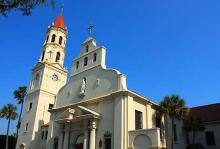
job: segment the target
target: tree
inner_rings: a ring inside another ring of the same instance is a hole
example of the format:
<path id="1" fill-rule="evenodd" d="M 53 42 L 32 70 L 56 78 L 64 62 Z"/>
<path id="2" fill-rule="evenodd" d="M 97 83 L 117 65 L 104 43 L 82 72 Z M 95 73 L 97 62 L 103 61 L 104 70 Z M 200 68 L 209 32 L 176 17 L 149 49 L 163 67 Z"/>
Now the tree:
<path id="1" fill-rule="evenodd" d="M 20 128 L 21 118 L 22 113 L 23 109 L 24 99 L 26 97 L 27 93 L 27 87 L 26 86 L 22 86 L 20 87 L 16 90 L 14 92 L 14 97 L 17 101 L 17 104 L 21 104 L 21 108 L 20 111 L 17 125 L 16 138 L 18 137 L 18 129 Z"/>
<path id="2" fill-rule="evenodd" d="M 184 125 L 183 128 L 186 132 L 188 138 L 188 135 L 191 131 L 192 133 L 192 144 L 195 145 L 195 142 L 196 132 L 200 131 L 204 131 L 205 129 L 205 127 L 202 122 L 199 118 L 188 117 L 188 119 L 187 117 L 184 121 Z"/>
<path id="3" fill-rule="evenodd" d="M 0 111 L 0 117 L 2 118 L 6 118 L 8 120 L 7 129 L 6 140 L 6 144 L 5 149 L 8 149 L 8 139 L 10 124 L 11 120 L 15 120 L 18 116 L 17 111 L 16 113 L 17 107 L 15 105 L 11 104 L 8 104 L 4 106 L 3 107 Z"/>
<path id="4" fill-rule="evenodd" d="M 188 109 L 185 104 L 185 101 L 182 99 L 177 95 L 173 95 L 169 96 L 165 96 L 163 100 L 161 101 L 159 109 L 163 116 L 164 115 L 169 116 L 171 118 L 172 132 L 172 136 L 171 149 L 173 149 L 174 137 L 174 119 L 183 119 L 188 113 Z"/>
<path id="5" fill-rule="evenodd" d="M 32 10 L 38 5 L 48 6 L 49 4 L 47 3 L 50 3 L 53 7 L 54 5 L 54 0 L 50 0 L 50 2 L 47 1 L 49 0 L 0 0 L 0 14 L 4 15 L 2 16 L 7 16 L 8 12 L 14 9 L 17 10 L 22 11 L 20 12 L 24 13 L 22 14 L 27 16 L 31 14 Z"/>

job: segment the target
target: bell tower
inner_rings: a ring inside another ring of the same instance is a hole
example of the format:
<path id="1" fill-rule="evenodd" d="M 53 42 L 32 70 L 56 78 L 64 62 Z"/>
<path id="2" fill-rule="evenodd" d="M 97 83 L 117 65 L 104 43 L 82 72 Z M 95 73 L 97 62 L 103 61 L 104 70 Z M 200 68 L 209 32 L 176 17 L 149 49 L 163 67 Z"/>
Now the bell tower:
<path id="1" fill-rule="evenodd" d="M 18 137 L 16 148 L 19 149 L 23 147 L 26 149 L 37 149 L 39 144 L 38 143 L 42 136 L 41 129 L 42 126 L 47 126 L 50 119 L 50 114 L 47 110 L 52 108 L 56 98 L 56 96 L 61 87 L 62 87 L 66 84 L 67 76 L 67 70 L 64 68 L 65 48 L 67 37 L 67 29 L 65 25 L 64 20 L 62 12 L 49 27 L 46 33 L 46 37 L 42 47 L 41 53 L 39 61 L 32 70 L 32 78 L 30 84 L 29 90 L 24 104 L 21 124 Z"/>
<path id="2" fill-rule="evenodd" d="M 48 27 L 48 30 L 46 34 L 46 39 L 43 46 L 42 51 L 41 57 L 40 58 L 40 62 L 56 63 L 60 65 L 61 66 L 63 66 L 65 54 L 65 48 L 67 35 L 67 31 L 65 26 L 64 24 L 64 20 L 62 15 L 59 15 L 51 26 Z"/>

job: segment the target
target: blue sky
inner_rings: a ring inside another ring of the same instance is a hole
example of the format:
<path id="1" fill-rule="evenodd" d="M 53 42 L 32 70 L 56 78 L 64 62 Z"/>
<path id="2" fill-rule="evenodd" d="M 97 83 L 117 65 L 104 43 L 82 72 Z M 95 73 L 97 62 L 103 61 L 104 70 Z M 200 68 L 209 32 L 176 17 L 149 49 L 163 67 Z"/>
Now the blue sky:
<path id="1" fill-rule="evenodd" d="M 219 60 L 220 54 L 220 1 L 216 0 L 209 1 L 205 0 L 140 0 L 136 1 L 132 0 L 113 0 L 109 1 L 103 0 L 83 1 L 79 0 L 69 1 L 65 0 L 61 2 L 57 0 L 55 8 L 37 7 L 30 17 L 23 17 L 19 11 L 12 11 L 8 18 L 0 17 L 0 45 L 1 56 L 0 61 L 1 65 L 0 82 L 0 107 L 7 103 L 16 103 L 13 97 L 13 92 L 18 86 L 25 85 L 29 85 L 31 74 L 31 70 L 38 60 L 40 55 L 42 44 L 45 38 L 46 27 L 51 24 L 60 12 L 60 5 L 64 2 L 64 14 L 65 22 L 68 28 L 67 54 L 65 60 L 65 65 L 70 71 L 70 66 L 71 62 L 79 52 L 80 44 L 84 41 L 88 34 L 87 29 L 88 24 L 92 22 L 95 26 L 93 35 L 96 39 L 98 44 L 107 47 L 107 67 L 116 68 L 127 76 L 127 84 L 130 89 L 159 103 L 165 95 L 177 94 L 186 100 L 189 107 L 219 102 L 220 96 L 220 64 Z M 6 121 L 1 119 L 0 127 L 1 127 L 0 133 L 6 133 Z M 11 131 L 15 131 L 15 122 Z"/>

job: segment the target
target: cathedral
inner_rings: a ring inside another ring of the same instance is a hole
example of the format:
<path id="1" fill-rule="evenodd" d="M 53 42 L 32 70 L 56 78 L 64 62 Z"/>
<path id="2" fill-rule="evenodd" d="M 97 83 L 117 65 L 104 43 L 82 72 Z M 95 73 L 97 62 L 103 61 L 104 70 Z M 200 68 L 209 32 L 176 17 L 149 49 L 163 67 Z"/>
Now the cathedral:
<path id="1" fill-rule="evenodd" d="M 115 69 L 106 68 L 106 48 L 97 44 L 95 39 L 90 36 L 81 44 L 80 53 L 72 62 L 70 77 L 67 81 L 68 70 L 63 66 L 66 52 L 65 48 L 67 40 L 67 29 L 65 25 L 63 16 L 62 14 L 57 17 L 52 25 L 48 28 L 39 61 L 32 70 L 32 77 L 28 93 L 24 105 L 21 126 L 19 130 L 19 135 L 16 148 L 19 149 L 97 149 L 101 148 L 106 149 L 149 149 L 158 149 L 166 145 L 165 141 L 161 138 L 160 129 L 156 127 L 155 116 L 155 108 L 157 104 L 146 98 L 128 89 L 126 85 L 126 76 Z"/>
<path id="2" fill-rule="evenodd" d="M 128 89 L 126 85 L 126 76 L 115 69 L 106 68 L 106 47 L 98 45 L 95 39 L 90 36 L 82 43 L 79 54 L 72 62 L 70 74 L 70 78 L 67 79 L 68 70 L 63 66 L 66 52 L 65 48 L 67 41 L 67 28 L 65 25 L 63 16 L 61 13 L 48 28 L 41 52 L 40 59 L 32 70 L 32 77 L 26 99 L 24 105 L 21 125 L 17 142 L 16 149 L 158 149 L 165 148 L 167 143 L 164 131 L 157 127 L 155 110 L 158 104 Z"/>

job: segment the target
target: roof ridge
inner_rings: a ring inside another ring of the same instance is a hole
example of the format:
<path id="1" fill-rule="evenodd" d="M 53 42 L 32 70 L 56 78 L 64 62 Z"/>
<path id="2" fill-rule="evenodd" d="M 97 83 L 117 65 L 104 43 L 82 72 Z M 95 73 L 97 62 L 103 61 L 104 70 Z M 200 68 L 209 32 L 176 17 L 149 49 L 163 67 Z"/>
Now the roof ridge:
<path id="1" fill-rule="evenodd" d="M 211 103 L 213 104 L 202 105 L 189 108 L 192 109 L 204 107 L 212 106 L 219 105 L 220 107 L 220 103 Z"/>

